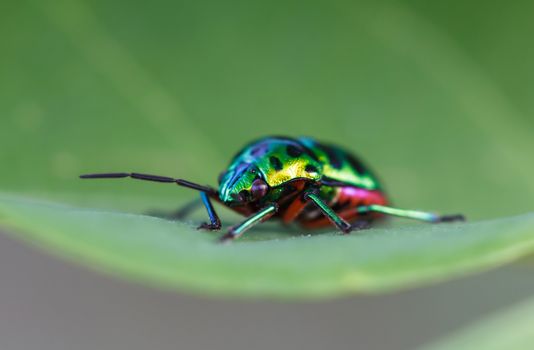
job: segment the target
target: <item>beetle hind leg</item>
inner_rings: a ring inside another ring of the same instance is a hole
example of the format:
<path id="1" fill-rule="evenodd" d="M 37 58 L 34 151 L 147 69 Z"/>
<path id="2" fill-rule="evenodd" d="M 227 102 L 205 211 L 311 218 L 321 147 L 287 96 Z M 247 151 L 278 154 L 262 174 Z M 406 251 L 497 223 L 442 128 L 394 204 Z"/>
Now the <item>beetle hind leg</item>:
<path id="1" fill-rule="evenodd" d="M 436 221 L 434 222 L 449 222 L 466 221 L 466 219 L 464 215 L 460 214 L 456 214 L 452 215 L 448 215 L 438 216 Z"/>
<path id="2" fill-rule="evenodd" d="M 414 210 L 408 210 L 396 208 L 380 205 L 370 205 L 368 206 L 362 206 L 357 208 L 357 213 L 360 214 L 377 213 L 411 219 L 432 223 L 434 223 L 464 221 L 466 220 L 465 216 L 460 214 L 450 215 L 440 215 L 433 213 L 426 212 Z"/>
<path id="3" fill-rule="evenodd" d="M 356 231 L 370 229 L 372 226 L 372 222 L 371 220 L 363 219 L 358 219 L 358 220 L 351 224 L 351 229 L 352 231 Z"/>

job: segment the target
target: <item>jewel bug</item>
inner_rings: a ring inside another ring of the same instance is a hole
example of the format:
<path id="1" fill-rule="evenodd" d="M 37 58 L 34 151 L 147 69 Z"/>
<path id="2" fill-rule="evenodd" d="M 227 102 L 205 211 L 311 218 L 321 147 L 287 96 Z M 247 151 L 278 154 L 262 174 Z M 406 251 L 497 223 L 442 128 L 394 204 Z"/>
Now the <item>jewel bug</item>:
<path id="1" fill-rule="evenodd" d="M 218 189 L 175 178 L 136 173 L 107 173 L 80 175 L 84 179 L 111 178 L 128 178 L 174 184 L 196 190 L 200 192 L 201 201 L 205 206 L 210 222 L 201 224 L 198 229 L 215 230 L 221 229 L 221 222 L 212 204 L 214 200 L 245 216 L 246 220 L 229 228 L 226 234 L 221 237 L 221 241 L 233 240 L 257 224 L 274 217 L 285 223 L 296 222 L 306 228 L 319 228 L 332 224 L 345 234 L 370 227 L 372 222 L 387 215 L 413 219 L 431 223 L 461 221 L 466 220 L 462 214 L 441 216 L 433 213 L 395 208 L 391 206 L 389 200 L 377 178 L 366 165 L 352 154 L 340 147 L 322 143 L 312 138 L 306 137 L 294 138 L 270 136 L 252 142 L 239 151 L 231 161 L 228 167 L 219 177 L 219 185 Z M 182 210 L 178 216 L 182 217 L 193 209 L 195 205 L 191 204 Z"/>

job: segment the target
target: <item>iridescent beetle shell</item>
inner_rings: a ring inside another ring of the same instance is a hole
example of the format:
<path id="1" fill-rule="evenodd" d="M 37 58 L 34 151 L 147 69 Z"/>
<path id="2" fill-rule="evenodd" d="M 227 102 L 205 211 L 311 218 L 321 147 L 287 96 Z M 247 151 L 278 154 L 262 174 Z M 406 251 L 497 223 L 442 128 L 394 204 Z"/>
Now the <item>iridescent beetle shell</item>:
<path id="1" fill-rule="evenodd" d="M 311 138 L 266 137 L 251 143 L 244 147 L 232 160 L 226 171 L 220 176 L 219 193 L 219 200 L 236 211 L 246 215 L 254 212 L 269 202 L 277 202 L 280 206 L 277 216 L 285 222 L 297 221 L 307 227 L 317 227 L 329 225 L 330 221 L 322 215 L 320 211 L 311 205 L 308 211 L 305 203 L 298 195 L 307 186 L 315 184 L 320 185 L 320 196 L 329 205 L 345 220 L 353 220 L 357 215 L 353 209 L 360 205 L 387 204 L 387 200 L 377 179 L 363 163 L 348 152 L 336 146 L 322 144 Z"/>

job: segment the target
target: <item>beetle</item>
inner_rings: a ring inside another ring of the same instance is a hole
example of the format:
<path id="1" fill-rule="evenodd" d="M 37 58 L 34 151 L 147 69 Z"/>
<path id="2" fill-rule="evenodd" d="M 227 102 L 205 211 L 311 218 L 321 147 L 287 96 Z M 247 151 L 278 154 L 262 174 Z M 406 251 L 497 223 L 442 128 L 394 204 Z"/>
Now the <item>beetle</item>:
<path id="1" fill-rule="evenodd" d="M 355 230 L 369 228 L 374 221 L 388 215 L 418 220 L 431 223 L 461 221 L 466 220 L 462 214 L 441 216 L 433 213 L 401 209 L 392 206 L 380 182 L 370 169 L 354 155 L 340 147 L 320 142 L 313 138 L 305 137 L 294 138 L 275 136 L 269 136 L 249 143 L 236 154 L 225 171 L 220 174 L 218 189 L 175 178 L 137 173 L 107 173 L 80 175 L 84 179 L 109 178 L 128 178 L 166 183 L 172 183 L 198 191 L 211 222 L 200 224 L 199 229 L 214 230 L 221 230 L 221 222 L 212 204 L 214 200 L 245 216 L 245 221 L 231 227 L 219 240 L 226 241 L 235 239 L 257 224 L 271 218 L 277 218 L 284 223 L 298 222 L 304 228 L 319 228 L 332 224 L 345 234 Z M 181 213 L 189 212 L 193 205 L 189 205 Z"/>

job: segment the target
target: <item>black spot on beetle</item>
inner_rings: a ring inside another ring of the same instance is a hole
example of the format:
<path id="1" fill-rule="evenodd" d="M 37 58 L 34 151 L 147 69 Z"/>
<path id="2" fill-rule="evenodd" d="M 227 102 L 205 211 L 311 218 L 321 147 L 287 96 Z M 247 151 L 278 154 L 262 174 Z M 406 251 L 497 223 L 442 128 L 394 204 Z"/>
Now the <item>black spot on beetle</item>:
<path id="1" fill-rule="evenodd" d="M 315 165 L 309 164 L 307 166 L 306 164 L 305 170 L 306 172 L 313 173 L 317 173 L 318 171 L 317 167 L 313 166 Z"/>
<path id="2" fill-rule="evenodd" d="M 276 156 L 271 156 L 269 159 L 271 165 L 274 169 L 278 171 L 283 169 L 283 165 L 279 158 L 275 157 Z"/>
<path id="3" fill-rule="evenodd" d="M 293 141 L 299 146 L 301 147 L 304 152 L 305 153 L 314 160 L 314 161 L 319 162 L 319 160 L 318 156 L 305 145 L 297 140 Z"/>
<path id="4" fill-rule="evenodd" d="M 365 166 L 359 159 L 352 155 L 348 154 L 347 155 L 347 159 L 351 166 L 360 174 L 364 174 L 368 172 L 367 168 Z"/>
<path id="5" fill-rule="evenodd" d="M 329 160 L 330 165 L 335 169 L 341 169 L 343 160 L 342 159 L 342 158 L 333 148 L 326 145 L 318 144 L 319 148 L 326 154 Z"/>
<path id="6" fill-rule="evenodd" d="M 295 158 L 301 156 L 304 151 L 303 150 L 303 149 L 291 144 L 287 146 L 286 151 L 289 156 Z"/>

